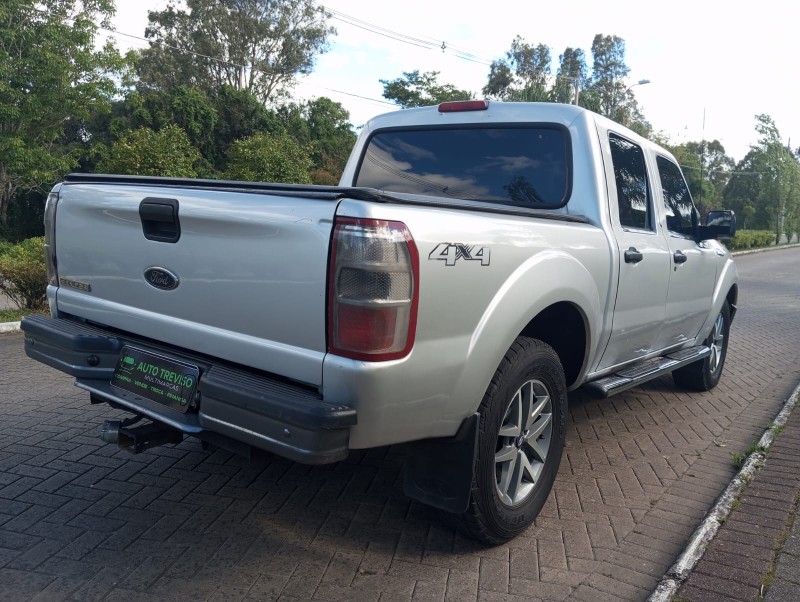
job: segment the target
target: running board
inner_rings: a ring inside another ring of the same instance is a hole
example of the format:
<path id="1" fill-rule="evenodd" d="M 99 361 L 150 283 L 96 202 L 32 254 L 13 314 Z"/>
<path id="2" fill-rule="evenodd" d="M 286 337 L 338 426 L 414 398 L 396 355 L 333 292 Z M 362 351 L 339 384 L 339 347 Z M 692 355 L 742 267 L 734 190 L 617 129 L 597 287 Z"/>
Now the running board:
<path id="1" fill-rule="evenodd" d="M 702 345 L 685 349 L 639 363 L 628 367 L 616 373 L 588 383 L 583 388 L 593 396 L 605 398 L 661 376 L 672 371 L 707 357 L 711 351 L 709 347 Z"/>

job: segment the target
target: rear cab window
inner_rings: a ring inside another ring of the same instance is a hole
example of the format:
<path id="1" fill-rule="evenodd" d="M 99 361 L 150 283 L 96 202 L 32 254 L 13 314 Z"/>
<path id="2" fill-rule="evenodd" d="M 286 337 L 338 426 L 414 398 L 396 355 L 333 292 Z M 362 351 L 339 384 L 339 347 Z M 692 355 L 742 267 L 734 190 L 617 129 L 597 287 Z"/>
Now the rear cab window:
<path id="1" fill-rule="evenodd" d="M 390 129 L 377 131 L 369 140 L 356 173 L 355 185 L 396 192 L 462 199 L 537 209 L 558 209 L 567 203 L 571 189 L 571 152 L 568 130 L 556 124 L 514 125 L 505 126 L 454 126 L 420 129 Z"/>

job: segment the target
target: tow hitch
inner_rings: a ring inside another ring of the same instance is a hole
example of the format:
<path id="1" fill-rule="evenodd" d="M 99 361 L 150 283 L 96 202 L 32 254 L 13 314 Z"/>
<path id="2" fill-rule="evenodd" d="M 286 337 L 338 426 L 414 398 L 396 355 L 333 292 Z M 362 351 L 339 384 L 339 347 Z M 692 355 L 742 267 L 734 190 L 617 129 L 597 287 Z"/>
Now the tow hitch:
<path id="1" fill-rule="evenodd" d="M 120 421 L 105 421 L 101 430 L 100 438 L 107 443 L 115 443 L 121 448 L 135 454 L 140 453 L 148 449 L 165 444 L 177 444 L 183 441 L 183 433 L 175 429 L 160 423 L 154 422 L 134 427 L 133 425 L 142 420 L 142 416 L 138 416 Z"/>

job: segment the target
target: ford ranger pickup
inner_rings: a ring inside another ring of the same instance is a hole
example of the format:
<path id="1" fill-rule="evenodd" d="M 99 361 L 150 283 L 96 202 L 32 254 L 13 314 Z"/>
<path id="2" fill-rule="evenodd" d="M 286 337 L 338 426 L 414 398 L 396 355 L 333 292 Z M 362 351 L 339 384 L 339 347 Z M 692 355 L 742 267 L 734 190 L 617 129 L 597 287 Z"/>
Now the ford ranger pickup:
<path id="1" fill-rule="evenodd" d="M 716 386 L 722 374 L 738 292 L 736 265 L 718 239 L 735 233 L 735 217 L 731 211 L 712 211 L 702 223 L 676 159 L 668 151 L 616 123 L 574 105 L 461 101 L 377 116 L 364 125 L 338 187 L 73 173 L 51 191 L 45 213 L 50 315 L 24 319 L 26 354 L 71 376 L 92 402 L 131 412 L 130 419 L 105 422 L 101 437 L 135 453 L 192 435 L 205 443 L 245 454 L 256 447 L 308 465 L 341 461 L 351 450 L 404 444 L 404 489 L 408 496 L 443 510 L 448 520 L 470 536 L 491 543 L 507 541 L 531 524 L 552 489 L 565 444 L 568 392 L 581 387 L 602 398 L 671 372 L 676 386 L 704 392 Z"/>

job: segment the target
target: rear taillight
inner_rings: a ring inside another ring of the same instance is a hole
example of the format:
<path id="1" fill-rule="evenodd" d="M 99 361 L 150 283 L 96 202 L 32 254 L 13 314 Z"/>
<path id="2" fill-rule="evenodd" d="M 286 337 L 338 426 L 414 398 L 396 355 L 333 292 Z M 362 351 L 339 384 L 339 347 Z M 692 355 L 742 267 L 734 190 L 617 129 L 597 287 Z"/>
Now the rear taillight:
<path id="1" fill-rule="evenodd" d="M 401 222 L 344 217 L 336 220 L 333 236 L 329 275 L 328 330 L 328 348 L 331 353 L 359 360 L 380 361 L 405 357 L 413 347 L 416 325 L 419 272 L 419 256 L 412 237 L 406 226 Z"/>
<path id="2" fill-rule="evenodd" d="M 48 196 L 45 207 L 44 218 L 45 242 L 45 254 L 48 284 L 58 286 L 58 279 L 55 240 L 55 224 L 56 212 L 59 196 L 57 192 L 51 192 Z"/>

